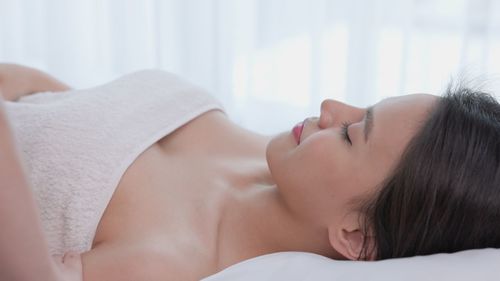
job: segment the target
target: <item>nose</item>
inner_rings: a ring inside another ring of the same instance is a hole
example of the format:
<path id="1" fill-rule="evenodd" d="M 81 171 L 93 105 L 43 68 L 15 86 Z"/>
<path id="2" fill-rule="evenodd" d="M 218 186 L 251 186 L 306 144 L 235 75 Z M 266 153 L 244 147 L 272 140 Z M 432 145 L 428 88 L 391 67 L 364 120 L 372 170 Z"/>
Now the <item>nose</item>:
<path id="1" fill-rule="evenodd" d="M 324 129 L 332 126 L 335 120 L 334 118 L 334 114 L 338 114 L 336 109 L 338 106 L 338 102 L 334 100 L 330 99 L 326 99 L 321 103 L 320 110 L 320 117 L 319 122 L 318 124 L 320 128 Z"/>
<path id="2" fill-rule="evenodd" d="M 337 125 L 345 121 L 356 121 L 362 117 L 363 113 L 363 109 L 352 106 L 332 99 L 325 99 L 321 104 L 320 108 L 321 112 L 320 114 L 320 118 L 318 122 L 318 126 L 322 129 L 331 127 Z"/>

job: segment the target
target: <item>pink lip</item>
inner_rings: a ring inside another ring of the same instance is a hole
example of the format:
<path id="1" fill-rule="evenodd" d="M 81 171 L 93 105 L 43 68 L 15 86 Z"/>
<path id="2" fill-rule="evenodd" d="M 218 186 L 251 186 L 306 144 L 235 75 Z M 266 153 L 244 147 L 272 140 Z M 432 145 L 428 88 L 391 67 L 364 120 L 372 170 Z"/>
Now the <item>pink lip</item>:
<path id="1" fill-rule="evenodd" d="M 292 131 L 295 138 L 297 142 L 297 144 L 300 144 L 300 139 L 304 125 L 304 122 L 301 122 L 299 123 L 293 127 Z"/>

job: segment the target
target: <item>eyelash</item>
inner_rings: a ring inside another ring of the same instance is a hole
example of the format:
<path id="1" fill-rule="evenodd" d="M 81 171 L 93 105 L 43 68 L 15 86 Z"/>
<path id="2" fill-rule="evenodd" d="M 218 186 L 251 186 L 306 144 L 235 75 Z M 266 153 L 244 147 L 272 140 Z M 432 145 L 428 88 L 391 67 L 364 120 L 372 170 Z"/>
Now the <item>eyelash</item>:
<path id="1" fill-rule="evenodd" d="M 349 144 L 352 145 L 352 142 L 348 134 L 348 127 L 353 123 L 347 122 L 343 122 L 341 126 L 341 130 L 343 139 Z"/>

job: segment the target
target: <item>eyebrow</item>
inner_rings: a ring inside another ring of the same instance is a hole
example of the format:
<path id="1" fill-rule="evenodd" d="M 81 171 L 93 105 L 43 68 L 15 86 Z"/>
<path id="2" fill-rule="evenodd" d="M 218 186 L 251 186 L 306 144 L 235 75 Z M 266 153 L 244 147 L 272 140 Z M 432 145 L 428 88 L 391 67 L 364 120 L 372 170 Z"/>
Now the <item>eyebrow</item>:
<path id="1" fill-rule="evenodd" d="M 374 122 L 373 110 L 373 106 L 369 106 L 371 107 L 368 107 L 365 113 L 364 120 L 364 127 L 363 129 L 364 133 L 365 143 L 367 142 L 371 131 L 372 131 L 373 126 Z"/>

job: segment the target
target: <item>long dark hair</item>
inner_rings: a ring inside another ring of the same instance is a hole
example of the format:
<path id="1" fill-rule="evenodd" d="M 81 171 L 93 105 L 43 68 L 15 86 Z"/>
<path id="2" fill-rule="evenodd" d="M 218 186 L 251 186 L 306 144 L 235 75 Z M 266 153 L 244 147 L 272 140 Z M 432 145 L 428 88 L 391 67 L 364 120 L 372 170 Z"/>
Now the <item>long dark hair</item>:
<path id="1" fill-rule="evenodd" d="M 446 92 L 439 100 L 436 106 L 416 136 L 410 141 L 393 173 L 379 186 L 377 194 L 362 205 L 363 221 L 367 235 L 373 235 L 374 247 L 369 247 L 366 239 L 360 258 L 366 257 L 374 250 L 375 259 L 382 259 L 441 253 L 449 253 L 469 249 L 492 247 L 496 248 L 500 247 L 500 105 L 491 95 L 461 86 L 457 87 L 450 84 Z"/>

